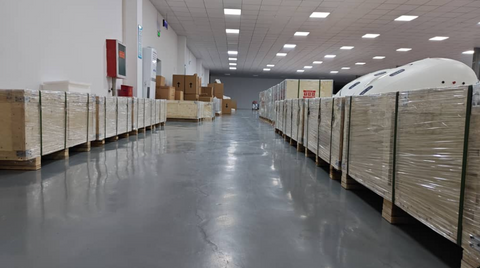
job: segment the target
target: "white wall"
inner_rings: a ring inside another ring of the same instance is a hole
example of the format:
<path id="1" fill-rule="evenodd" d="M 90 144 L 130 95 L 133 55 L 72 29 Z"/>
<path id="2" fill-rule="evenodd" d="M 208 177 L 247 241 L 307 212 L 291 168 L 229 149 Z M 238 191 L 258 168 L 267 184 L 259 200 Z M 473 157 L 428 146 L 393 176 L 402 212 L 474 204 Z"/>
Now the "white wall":
<path id="1" fill-rule="evenodd" d="M 0 88 L 23 88 L 40 89 L 40 84 L 45 81 L 69 80 L 91 84 L 92 92 L 101 95 L 107 95 L 108 85 L 106 75 L 105 39 L 122 39 L 122 0 L 44 0 L 40 1 L 24 0 L 0 0 Z"/>

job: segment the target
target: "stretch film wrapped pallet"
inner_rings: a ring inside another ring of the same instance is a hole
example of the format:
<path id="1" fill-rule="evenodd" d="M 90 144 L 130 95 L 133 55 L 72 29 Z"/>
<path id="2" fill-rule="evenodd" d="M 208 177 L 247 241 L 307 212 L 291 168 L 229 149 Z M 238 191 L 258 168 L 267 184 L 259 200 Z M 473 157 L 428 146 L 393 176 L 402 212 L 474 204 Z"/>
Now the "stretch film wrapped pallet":
<path id="1" fill-rule="evenodd" d="M 131 130 L 134 131 L 138 130 L 138 113 L 139 99 L 135 97 L 133 98 L 132 99 L 132 104 L 131 121 L 132 121 L 131 126 Z"/>
<path id="2" fill-rule="evenodd" d="M 324 97 L 326 98 L 321 98 L 320 103 L 321 107 L 320 108 L 320 114 L 318 147 L 318 156 L 323 160 L 328 163 L 330 163 L 331 142 L 332 128 L 333 101 L 333 98 L 329 97 Z"/>
<path id="3" fill-rule="evenodd" d="M 283 134 L 284 130 L 284 119 L 283 121 L 284 115 L 284 101 L 282 100 L 277 102 L 279 102 L 279 108 L 277 118 L 276 124 L 278 124 L 278 128 Z"/>
<path id="4" fill-rule="evenodd" d="M 1 124 L 0 133 L 0 160 L 26 161 L 31 162 L 35 165 L 34 161 L 40 157 L 41 151 L 40 123 L 39 110 L 39 102 L 40 100 L 39 91 L 29 90 L 0 90 L 0 126 Z M 4 166 L 3 161 L 0 161 L 3 170 L 10 166 Z M 40 161 L 36 167 L 40 169 Z"/>
<path id="5" fill-rule="evenodd" d="M 159 124 L 161 121 L 161 100 L 155 100 L 155 124 Z"/>
<path id="6" fill-rule="evenodd" d="M 303 119 L 304 113 L 304 99 L 293 99 L 292 102 L 292 139 L 296 141 L 301 144 L 303 143 L 304 117 Z"/>
<path id="7" fill-rule="evenodd" d="M 331 158 L 330 163 L 336 170 L 341 170 L 342 157 L 343 153 L 344 126 L 345 98 L 343 97 L 337 97 L 333 99 L 333 113 L 332 117 L 331 150 Z"/>
<path id="8" fill-rule="evenodd" d="M 129 112 L 129 99 L 131 98 L 122 97 L 118 97 L 117 100 L 117 133 L 115 134 L 120 135 L 129 132 L 129 130 L 128 126 L 131 118 L 131 114 Z M 130 115 L 130 120 L 129 118 Z"/>
<path id="9" fill-rule="evenodd" d="M 210 118 L 210 119 L 215 117 L 213 109 L 213 102 L 203 102 L 203 107 L 202 112 L 203 110 L 203 114 L 202 118 Z"/>
<path id="10" fill-rule="evenodd" d="M 344 111 L 343 134 L 343 144 L 342 155 L 341 160 L 342 158 L 341 165 L 342 173 L 341 182 L 343 187 L 347 186 L 347 182 L 348 162 L 348 158 L 349 144 L 348 142 L 351 134 L 350 131 L 350 125 L 351 105 L 352 97 L 346 97 L 344 103 Z"/>
<path id="11" fill-rule="evenodd" d="M 154 100 L 150 99 L 144 99 L 145 103 L 144 118 L 144 126 L 147 127 L 151 126 L 152 124 L 152 107 L 153 109 L 152 101 Z"/>
<path id="12" fill-rule="evenodd" d="M 41 144 L 42 148 L 41 155 L 47 155 L 67 148 L 66 145 L 66 93 L 58 91 L 45 91 L 40 91 L 41 105 L 41 139 Z"/>
<path id="13" fill-rule="evenodd" d="M 306 138 L 307 142 L 306 148 L 315 154 L 318 154 L 319 123 L 320 111 L 320 98 L 315 98 L 313 99 L 309 99 L 308 104 L 307 128 L 307 134 Z"/>
<path id="14" fill-rule="evenodd" d="M 68 148 L 76 146 L 85 143 L 89 140 L 88 135 L 89 103 L 89 94 L 68 92 L 66 93 L 67 107 L 67 136 L 66 147 Z"/>
<path id="15" fill-rule="evenodd" d="M 161 100 L 162 102 L 162 106 L 161 119 L 161 123 L 165 123 L 167 120 L 167 114 L 168 112 L 167 107 L 168 109 L 167 104 L 167 100 Z"/>
<path id="16" fill-rule="evenodd" d="M 115 97 L 106 97 L 105 100 L 105 122 L 104 126 L 105 128 L 104 132 L 105 134 L 105 138 L 108 138 L 113 137 L 117 135 L 117 98 Z"/>
<path id="17" fill-rule="evenodd" d="M 285 127 L 285 135 L 288 137 L 292 137 L 292 104 L 293 100 L 291 99 L 287 100 L 286 101 L 285 109 L 286 113 L 286 117 L 285 122 L 286 122 Z"/>
<path id="18" fill-rule="evenodd" d="M 475 86 L 473 93 L 472 108 L 469 129 L 469 139 L 467 159 L 467 168 L 465 184 L 464 209 L 463 216 L 463 225 L 462 246 L 464 250 L 463 253 L 463 262 L 472 267 L 480 267 L 480 179 L 480 86 Z"/>
<path id="19" fill-rule="evenodd" d="M 356 96 L 352 98 L 351 109 L 348 161 L 348 174 L 358 182 L 375 192 L 382 197 L 390 201 L 392 200 L 393 149 L 395 117 L 396 93 L 388 93 L 380 95 Z"/>
<path id="20" fill-rule="evenodd" d="M 88 123 L 88 141 L 95 141 L 96 139 L 96 124 L 97 126 L 96 117 L 96 95 L 90 94 L 89 95 L 89 99 L 88 103 L 89 107 L 88 110 L 89 114 Z"/>
<path id="21" fill-rule="evenodd" d="M 137 113 L 137 119 L 136 117 L 137 123 L 137 129 L 145 128 L 146 127 L 145 122 L 145 109 L 146 111 L 145 99 L 141 98 L 137 99 L 137 108 L 138 106 Z"/>
<path id="22" fill-rule="evenodd" d="M 395 204 L 414 217 L 435 231 L 453 242 L 457 242 L 462 179 L 462 170 L 464 158 L 465 135 L 468 99 L 469 90 L 467 86 L 453 89 L 432 89 L 400 92 L 398 105 L 396 165 L 395 182 Z"/>
<path id="23" fill-rule="evenodd" d="M 279 119 L 280 113 L 279 109 L 280 105 L 280 101 L 275 101 L 275 105 L 276 115 L 275 120 L 276 124 L 275 122 L 275 127 L 276 129 L 280 129 L 280 123 Z"/>
<path id="24" fill-rule="evenodd" d="M 106 102 L 106 98 L 104 97 L 97 96 L 96 99 L 96 129 L 96 140 L 100 141 L 105 139 L 105 123 L 106 123 L 105 119 L 106 105 L 105 107 Z"/>

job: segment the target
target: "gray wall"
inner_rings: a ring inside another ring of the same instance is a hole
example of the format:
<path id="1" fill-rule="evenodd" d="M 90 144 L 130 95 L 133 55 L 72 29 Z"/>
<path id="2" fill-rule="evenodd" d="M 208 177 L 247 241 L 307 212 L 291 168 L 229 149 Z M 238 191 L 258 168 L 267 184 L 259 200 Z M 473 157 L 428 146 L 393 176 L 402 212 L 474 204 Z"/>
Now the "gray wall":
<path id="1" fill-rule="evenodd" d="M 224 95 L 228 96 L 237 101 L 237 109 L 251 109 L 253 100 L 259 101 L 259 94 L 260 92 L 280 83 L 285 79 L 277 78 L 279 79 L 269 78 L 241 77 L 220 76 L 212 75 L 210 78 L 210 82 L 214 82 L 216 79 L 220 79 L 223 84 L 224 82 L 224 88 L 225 92 Z"/>

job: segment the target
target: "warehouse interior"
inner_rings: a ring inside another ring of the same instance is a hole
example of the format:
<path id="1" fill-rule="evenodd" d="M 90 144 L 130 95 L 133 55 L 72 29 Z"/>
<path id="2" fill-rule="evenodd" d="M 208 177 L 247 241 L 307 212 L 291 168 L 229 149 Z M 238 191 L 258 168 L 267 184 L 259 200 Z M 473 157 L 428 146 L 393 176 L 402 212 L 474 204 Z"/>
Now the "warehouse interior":
<path id="1" fill-rule="evenodd" d="M 0 267 L 329 267 L 391 267 L 480 268 L 480 0 L 47 0 L 1 0 L 0 5 L 0 177 Z"/>

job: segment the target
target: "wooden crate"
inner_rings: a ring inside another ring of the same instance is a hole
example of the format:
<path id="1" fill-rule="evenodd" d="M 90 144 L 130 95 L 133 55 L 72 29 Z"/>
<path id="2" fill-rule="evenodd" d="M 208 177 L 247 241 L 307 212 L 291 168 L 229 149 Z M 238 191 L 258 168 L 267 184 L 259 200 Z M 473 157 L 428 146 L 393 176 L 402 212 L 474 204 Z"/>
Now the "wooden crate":
<path id="1" fill-rule="evenodd" d="M 50 154 L 67 148 L 66 141 L 66 93 L 58 91 L 45 91 L 40 91 L 41 99 L 41 135 L 42 155 Z"/>
<path id="2" fill-rule="evenodd" d="M 330 164 L 338 171 L 342 170 L 341 166 L 343 154 L 344 125 L 345 107 L 345 97 L 334 97 L 333 100 L 332 130 L 331 137 L 332 135 L 331 142 L 331 157 Z"/>
<path id="3" fill-rule="evenodd" d="M 96 133 L 97 135 L 96 128 L 97 123 L 96 120 L 97 120 L 96 111 L 97 104 L 96 103 L 97 96 L 93 94 L 89 94 L 89 98 L 88 105 L 89 105 L 88 110 L 89 115 L 88 122 L 88 141 L 95 141 L 96 139 Z"/>
<path id="4" fill-rule="evenodd" d="M 333 98 L 329 97 L 322 97 L 320 101 L 320 117 L 318 137 L 318 157 L 330 165 L 331 140 L 332 130 L 333 103 Z"/>
<path id="5" fill-rule="evenodd" d="M 320 96 L 320 80 L 311 80 L 303 79 L 299 81 L 298 93 L 297 98 L 319 98 Z M 311 93 L 314 92 L 313 94 Z"/>
<path id="6" fill-rule="evenodd" d="M 96 140 L 99 141 L 103 141 L 105 138 L 105 116 L 106 108 L 105 104 L 106 102 L 106 98 L 104 97 L 97 96 L 96 99 L 96 108 L 95 112 L 96 116 Z"/>
<path id="7" fill-rule="evenodd" d="M 334 81 L 332 80 L 321 80 L 320 83 L 320 96 L 321 98 L 328 97 L 332 97 L 333 93 L 333 85 Z"/>
<path id="8" fill-rule="evenodd" d="M 480 253 L 478 245 L 480 242 L 480 88 L 475 87 L 473 98 L 473 104 L 470 121 L 469 142 L 467 162 L 467 168 L 465 184 L 463 219 L 462 246 L 464 250 L 463 253 L 463 261 L 473 267 L 480 267 Z"/>
<path id="9" fill-rule="evenodd" d="M 316 98 L 312 99 L 309 99 L 308 104 L 307 118 L 307 122 L 305 122 L 307 126 L 306 133 L 307 137 L 306 135 L 307 145 L 304 147 L 313 153 L 313 154 L 317 155 L 318 151 L 318 142 L 320 107 L 320 98 Z"/>
<path id="10" fill-rule="evenodd" d="M 348 143 L 348 175 L 355 179 L 356 181 L 370 189 L 387 200 L 392 201 L 392 183 L 393 161 L 393 141 L 395 121 L 395 115 L 396 93 L 389 93 L 380 95 L 358 96 L 353 97 L 351 105 L 350 123 L 349 121 L 350 133 Z"/>
<path id="11" fill-rule="evenodd" d="M 2 126 L 0 129 L 0 152 L 0 169 L 16 169 L 19 165 L 21 169 L 34 170 L 40 168 L 40 164 L 39 159 L 41 155 L 40 116 L 40 112 L 39 99 L 40 101 L 39 91 L 29 90 L 0 90 L 0 125 Z"/>
<path id="12" fill-rule="evenodd" d="M 292 106 L 293 100 L 291 99 L 289 99 L 285 101 L 285 129 L 284 134 L 288 137 L 292 137 Z"/>
<path id="13" fill-rule="evenodd" d="M 89 139 L 88 135 L 89 103 L 89 95 L 85 93 L 66 92 L 67 110 L 67 138 L 66 147 L 68 148 L 76 146 L 82 144 L 87 143 Z"/>
<path id="14" fill-rule="evenodd" d="M 199 104 L 199 102 L 193 101 L 167 101 L 167 119 L 187 119 L 196 120 L 201 119 L 201 112 Z"/>
<path id="15" fill-rule="evenodd" d="M 124 97 L 117 97 L 117 135 L 120 135 L 125 133 L 130 132 L 131 126 L 129 128 L 129 124 L 131 124 L 131 112 L 129 112 L 130 108 L 129 104 L 130 98 Z"/>

